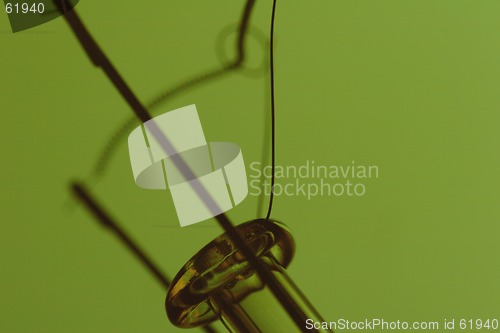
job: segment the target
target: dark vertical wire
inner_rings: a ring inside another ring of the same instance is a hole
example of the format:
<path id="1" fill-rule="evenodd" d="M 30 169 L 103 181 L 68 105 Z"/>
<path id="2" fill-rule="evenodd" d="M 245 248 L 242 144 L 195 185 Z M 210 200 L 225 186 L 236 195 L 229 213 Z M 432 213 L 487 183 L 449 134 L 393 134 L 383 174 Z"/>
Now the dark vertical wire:
<path id="1" fill-rule="evenodd" d="M 271 19 L 270 38 L 270 72 L 271 94 L 271 161 L 272 165 L 271 186 L 271 190 L 267 215 L 265 220 L 269 220 L 270 216 L 271 216 L 274 198 L 275 172 L 275 107 L 275 98 L 274 75 L 274 28 L 275 18 L 276 4 L 276 0 L 273 0 L 272 15 Z"/>
<path id="2" fill-rule="evenodd" d="M 261 163 L 262 167 L 270 162 L 271 140 L 271 133 L 267 130 L 271 125 L 271 120 L 269 116 L 271 110 L 269 101 L 270 99 L 270 84 L 269 80 L 265 80 L 265 84 L 263 86 L 264 97 L 263 106 L 264 127 L 264 133 L 262 143 Z M 265 192 L 265 185 L 267 182 L 266 176 L 264 172 L 261 172 L 259 179 L 259 187 L 261 191 L 258 197 L 257 207 L 256 212 L 256 217 L 262 217 L 265 213 L 266 215 L 268 207 L 266 205 L 268 202 L 268 197 Z M 266 48 L 266 57 L 265 59 L 267 65 L 268 63 L 268 53 Z"/>
<path id="3" fill-rule="evenodd" d="M 129 105 L 138 118 L 144 123 L 152 119 L 151 115 L 141 103 L 126 82 L 94 39 L 79 17 L 74 9 L 67 11 L 66 0 L 54 0 L 57 6 L 91 60 L 95 66 L 100 67 Z M 255 270 L 261 279 L 265 283 L 299 329 L 304 332 L 318 332 L 314 330 L 306 331 L 304 323 L 308 319 L 306 315 L 266 265 L 258 258 L 233 225 L 225 213 L 215 216 L 216 220 Z M 172 154 L 171 144 L 154 121 L 149 128 L 164 150 L 171 156 L 175 165 L 186 179 L 194 179 L 194 173 L 180 156 Z M 216 203 L 201 183 L 193 184 L 193 189 L 211 210 Z M 248 0 L 249 8 L 253 6 L 255 0 Z"/>

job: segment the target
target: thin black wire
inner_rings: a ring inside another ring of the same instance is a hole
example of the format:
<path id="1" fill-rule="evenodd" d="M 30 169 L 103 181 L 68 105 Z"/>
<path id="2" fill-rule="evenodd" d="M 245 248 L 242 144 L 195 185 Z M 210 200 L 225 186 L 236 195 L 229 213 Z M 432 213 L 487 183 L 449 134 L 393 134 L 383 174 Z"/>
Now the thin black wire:
<path id="1" fill-rule="evenodd" d="M 264 134 L 262 140 L 261 165 L 267 165 L 270 161 L 271 143 L 271 132 L 267 130 L 271 125 L 271 120 L 269 116 L 271 112 L 271 108 L 269 102 L 271 94 L 270 91 L 270 81 L 265 79 L 265 84 L 263 85 L 264 97 L 263 106 L 264 128 Z M 257 203 L 256 216 L 261 217 L 266 214 L 268 207 L 267 208 L 268 200 L 268 196 L 265 195 L 265 186 L 267 179 L 265 172 L 261 172 L 259 180 L 259 184 L 261 192 L 261 195 L 259 195 Z M 269 55 L 266 47 L 266 64 L 269 64 Z"/>
<path id="2" fill-rule="evenodd" d="M 274 29 L 276 6 L 276 0 L 273 0 L 273 4 L 271 21 L 270 36 L 270 70 L 271 92 L 271 157 L 272 161 L 271 190 L 269 201 L 269 205 L 267 214 L 266 219 L 269 220 L 272 212 L 274 197 L 275 171 L 275 107 L 275 103 L 274 70 Z"/>
<path id="3" fill-rule="evenodd" d="M 144 123 L 152 119 L 152 117 L 138 99 L 125 81 L 93 38 L 79 17 L 74 9 L 69 11 L 65 0 L 55 0 L 56 4 L 94 65 L 101 68 L 132 109 L 138 118 Z M 260 278 L 264 281 L 274 295 L 300 330 L 304 332 L 311 332 L 305 329 L 304 323 L 308 319 L 306 315 L 265 264 L 260 260 L 238 232 L 229 219 L 226 214 L 222 213 L 214 217 L 219 224 L 255 270 Z M 170 150 L 172 149 L 168 140 L 154 122 L 149 127 L 155 138 L 172 158 L 173 162 L 186 179 L 194 179 L 194 173 L 180 156 L 171 154 Z M 194 184 L 199 186 L 193 188 L 205 202 L 209 209 L 211 205 L 216 204 L 207 191 L 201 184 Z M 251 10 L 255 1 L 253 0 L 248 0 L 247 7 Z M 245 33 L 242 25 L 240 33 Z"/>

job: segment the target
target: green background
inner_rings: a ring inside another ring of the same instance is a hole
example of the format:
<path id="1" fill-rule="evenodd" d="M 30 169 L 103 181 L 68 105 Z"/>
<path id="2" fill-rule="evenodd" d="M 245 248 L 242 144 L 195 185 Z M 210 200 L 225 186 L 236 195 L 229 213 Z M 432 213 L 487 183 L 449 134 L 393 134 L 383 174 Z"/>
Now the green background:
<path id="1" fill-rule="evenodd" d="M 276 61 L 277 159 L 280 165 L 302 165 L 307 159 L 326 165 L 355 163 L 380 166 L 380 178 L 367 182 L 367 194 L 362 197 L 314 197 L 277 197 L 272 217 L 287 223 L 296 237 L 297 254 L 288 272 L 327 320 L 377 318 L 413 321 L 500 317 L 500 241 L 500 158 L 498 146 L 500 139 L 500 3 L 496 1 L 429 0 L 423 1 L 287 1 L 278 1 L 276 21 Z M 11 34 L 6 14 L 0 14 L 1 215 L 0 220 L 0 332 L 176 332 L 164 314 L 165 291 L 143 270 L 142 266 L 69 195 L 68 184 L 71 179 L 87 179 L 101 149 L 132 112 L 100 70 L 93 67 L 62 18 L 18 34 Z M 83 1 L 76 7 L 83 20 L 144 103 L 168 87 L 207 69 L 220 66 L 215 44 L 222 31 L 239 20 L 244 1 L 152 1 Z M 104 178 L 87 183 L 110 211 L 171 276 L 204 244 L 221 232 L 214 221 L 180 229 L 169 192 L 140 190 L 133 182 L 125 140 L 122 142 Z M 154 111 L 154 115 L 195 102 L 208 140 L 238 142 L 248 163 L 261 160 L 269 110 L 268 75 L 254 78 L 234 73 L 175 97 Z M 258 1 L 251 19 L 252 27 L 268 34 L 272 1 Z M 257 212 L 258 199 L 250 196 L 228 214 L 233 221 L 242 222 L 263 214 Z M 265 51 L 254 39 L 249 39 L 249 65 L 258 66 Z"/>

